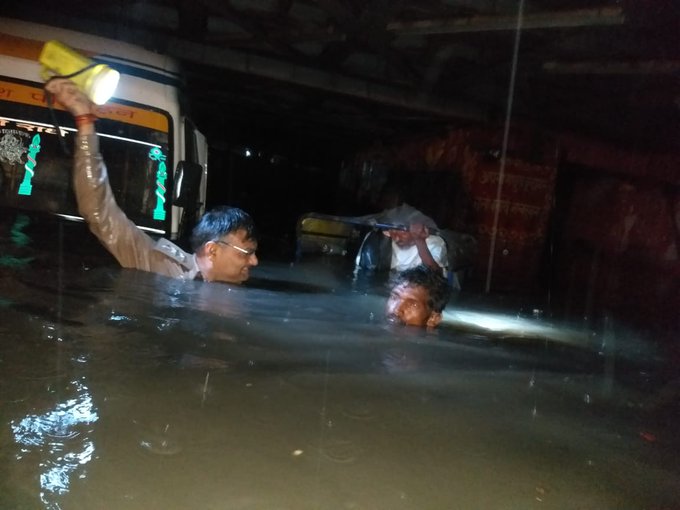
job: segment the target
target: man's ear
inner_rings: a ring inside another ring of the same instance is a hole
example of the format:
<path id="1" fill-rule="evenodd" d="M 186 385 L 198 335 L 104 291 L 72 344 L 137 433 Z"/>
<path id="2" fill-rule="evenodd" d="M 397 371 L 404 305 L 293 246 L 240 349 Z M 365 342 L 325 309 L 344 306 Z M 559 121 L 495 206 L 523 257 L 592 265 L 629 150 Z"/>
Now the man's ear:
<path id="1" fill-rule="evenodd" d="M 442 318 L 442 313 L 440 312 L 432 312 L 429 317 L 425 325 L 429 328 L 434 328 L 441 322 Z"/>
<path id="2" fill-rule="evenodd" d="M 216 243 L 212 241 L 207 241 L 203 246 L 203 255 L 209 258 L 213 258 L 216 254 L 217 249 L 217 245 Z"/>

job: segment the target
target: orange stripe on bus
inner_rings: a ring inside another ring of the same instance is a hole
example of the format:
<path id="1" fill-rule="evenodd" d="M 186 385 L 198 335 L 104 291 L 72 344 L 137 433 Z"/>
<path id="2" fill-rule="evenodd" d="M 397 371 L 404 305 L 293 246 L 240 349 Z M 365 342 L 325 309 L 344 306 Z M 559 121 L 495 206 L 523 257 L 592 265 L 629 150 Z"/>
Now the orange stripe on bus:
<path id="1" fill-rule="evenodd" d="M 125 123 L 145 127 L 166 133 L 170 130 L 167 117 L 161 113 L 130 106 L 111 102 L 95 108 L 97 116 Z M 0 80 L 0 100 L 43 107 L 47 107 L 43 88 L 34 87 Z M 60 105 L 54 104 L 54 109 L 65 110 Z"/>
<path id="2" fill-rule="evenodd" d="M 39 56 L 46 41 L 35 40 L 3 33 L 0 33 L 0 54 L 29 60 L 38 61 Z M 90 51 L 73 48 L 78 52 L 89 57 L 95 54 Z"/>

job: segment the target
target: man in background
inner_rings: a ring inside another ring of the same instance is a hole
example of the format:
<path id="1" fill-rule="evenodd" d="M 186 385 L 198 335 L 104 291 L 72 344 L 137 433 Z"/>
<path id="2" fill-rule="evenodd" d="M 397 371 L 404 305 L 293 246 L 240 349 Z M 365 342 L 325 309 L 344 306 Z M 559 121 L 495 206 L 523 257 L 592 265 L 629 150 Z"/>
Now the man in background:
<path id="1" fill-rule="evenodd" d="M 431 232 L 437 230 L 437 226 L 431 218 L 407 204 L 403 204 L 397 207 L 389 209 L 375 215 L 360 217 L 365 221 L 394 227 L 385 229 L 381 232 L 392 242 L 386 244 L 384 238 L 374 231 L 367 234 L 363 241 L 356 259 L 356 265 L 361 268 L 370 269 L 388 269 L 399 272 L 421 265 L 424 265 L 444 276 L 447 274 L 448 262 L 448 255 L 446 242 L 442 237 Z"/>
<path id="2" fill-rule="evenodd" d="M 448 265 L 447 256 L 447 248 L 444 239 L 437 235 L 430 234 L 428 227 L 421 223 L 410 223 L 407 230 L 390 229 L 383 233 L 392 240 L 392 251 L 390 269 L 397 271 L 404 271 L 423 264 L 441 275 L 445 274 Z"/>

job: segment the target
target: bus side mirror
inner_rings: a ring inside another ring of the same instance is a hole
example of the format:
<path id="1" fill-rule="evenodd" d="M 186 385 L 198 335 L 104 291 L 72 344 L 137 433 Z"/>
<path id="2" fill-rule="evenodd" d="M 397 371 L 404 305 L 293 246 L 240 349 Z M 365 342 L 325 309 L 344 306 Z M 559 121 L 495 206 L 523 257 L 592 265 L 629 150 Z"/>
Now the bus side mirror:
<path id="1" fill-rule="evenodd" d="M 197 163 L 186 161 L 180 161 L 177 166 L 174 177 L 175 187 L 175 192 L 173 198 L 173 205 L 184 208 L 191 209 L 197 209 L 201 182 L 203 174 L 203 167 Z"/>

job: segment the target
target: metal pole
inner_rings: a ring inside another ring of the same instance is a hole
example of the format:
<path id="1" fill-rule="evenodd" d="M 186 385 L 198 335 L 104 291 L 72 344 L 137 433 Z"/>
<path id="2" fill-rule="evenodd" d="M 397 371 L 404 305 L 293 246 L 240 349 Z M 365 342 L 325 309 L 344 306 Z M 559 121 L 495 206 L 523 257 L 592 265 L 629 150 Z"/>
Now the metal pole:
<path id="1" fill-rule="evenodd" d="M 502 190 L 505 168 L 511 115 L 513 104 L 517 65 L 524 6 L 524 0 L 519 0 L 518 12 L 513 54 L 512 66 L 509 87 L 501 157 L 497 190 L 495 202 L 496 206 L 492 231 L 486 282 L 485 288 L 485 292 L 489 294 L 493 270 L 494 258 L 500 210 Z"/>

